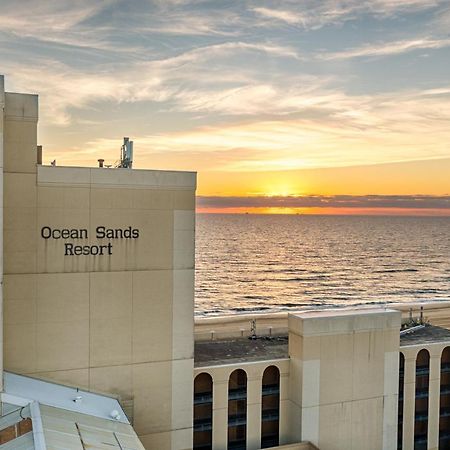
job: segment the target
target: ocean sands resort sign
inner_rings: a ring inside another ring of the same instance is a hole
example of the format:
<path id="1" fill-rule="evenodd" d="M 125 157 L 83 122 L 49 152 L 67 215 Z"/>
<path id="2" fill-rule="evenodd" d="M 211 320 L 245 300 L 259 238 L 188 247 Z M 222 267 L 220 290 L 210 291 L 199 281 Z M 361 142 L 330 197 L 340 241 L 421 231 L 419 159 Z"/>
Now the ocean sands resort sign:
<path id="1" fill-rule="evenodd" d="M 41 229 L 41 238 L 47 241 L 52 240 L 64 240 L 64 256 L 83 256 L 93 255 L 95 256 L 112 255 L 113 249 L 113 242 L 116 240 L 135 240 L 139 238 L 139 229 L 133 228 L 129 226 L 125 228 L 108 228 L 104 226 L 98 226 L 95 230 L 95 239 L 102 240 L 109 240 L 108 244 L 90 244 L 84 245 L 80 241 L 89 240 L 89 233 L 87 229 L 83 228 L 53 228 L 49 226 L 43 226 Z"/>

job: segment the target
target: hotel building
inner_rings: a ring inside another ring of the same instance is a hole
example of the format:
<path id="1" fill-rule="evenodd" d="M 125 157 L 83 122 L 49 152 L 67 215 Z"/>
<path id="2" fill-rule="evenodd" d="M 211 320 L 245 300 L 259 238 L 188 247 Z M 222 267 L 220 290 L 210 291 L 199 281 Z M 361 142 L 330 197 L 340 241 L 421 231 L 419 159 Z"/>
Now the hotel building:
<path id="1" fill-rule="evenodd" d="M 402 312 L 396 309 L 350 309 L 198 319 L 194 324 L 195 173 L 124 168 L 44 166 L 37 144 L 38 99 L 36 95 L 7 93 L 0 75 L 0 174 L 3 197 L 0 218 L 4 233 L 1 244 L 3 327 L 0 448 L 75 449 L 246 449 L 275 448 L 297 450 L 450 449 L 450 332 L 444 327 L 418 325 L 400 336 Z"/>

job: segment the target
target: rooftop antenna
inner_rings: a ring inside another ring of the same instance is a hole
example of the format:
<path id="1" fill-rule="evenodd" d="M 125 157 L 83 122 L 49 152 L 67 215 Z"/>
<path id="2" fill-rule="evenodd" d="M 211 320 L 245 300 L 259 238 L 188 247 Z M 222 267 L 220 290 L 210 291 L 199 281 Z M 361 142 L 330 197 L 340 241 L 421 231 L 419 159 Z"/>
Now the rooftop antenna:
<path id="1" fill-rule="evenodd" d="M 120 162 L 118 165 L 119 168 L 132 168 L 133 158 L 133 141 L 130 141 L 129 137 L 124 137 L 123 140 L 123 144 L 121 147 L 121 151 Z"/>

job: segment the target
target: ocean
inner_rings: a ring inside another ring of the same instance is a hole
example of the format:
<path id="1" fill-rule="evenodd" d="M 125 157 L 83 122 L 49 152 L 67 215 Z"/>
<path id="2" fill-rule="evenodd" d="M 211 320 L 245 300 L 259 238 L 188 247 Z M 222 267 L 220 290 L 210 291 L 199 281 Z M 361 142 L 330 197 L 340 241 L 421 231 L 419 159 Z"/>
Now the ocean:
<path id="1" fill-rule="evenodd" d="M 284 311 L 301 307 L 323 307 L 400 302 L 450 300 L 450 217 L 315 216 L 301 215 L 266 215 L 198 214 L 196 224 L 196 315 L 211 315 L 229 313 Z"/>

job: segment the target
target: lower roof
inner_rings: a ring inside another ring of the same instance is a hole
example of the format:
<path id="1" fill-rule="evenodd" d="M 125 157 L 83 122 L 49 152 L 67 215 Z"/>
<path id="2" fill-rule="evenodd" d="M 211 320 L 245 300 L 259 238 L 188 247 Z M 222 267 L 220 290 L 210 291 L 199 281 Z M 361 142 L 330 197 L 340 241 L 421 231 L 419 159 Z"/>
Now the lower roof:
<path id="1" fill-rule="evenodd" d="M 427 325 L 422 328 L 414 330 L 408 333 L 401 335 L 400 340 L 400 347 L 413 345 L 417 345 L 449 341 L 450 346 L 450 330 L 445 328 L 431 325 Z"/>
<path id="2" fill-rule="evenodd" d="M 195 367 L 203 367 L 211 365 L 215 365 L 239 363 L 252 362 L 277 359 L 283 359 L 288 357 L 288 336 L 278 336 L 276 337 L 260 337 L 256 339 L 246 338 L 240 338 L 224 340 L 219 340 L 201 341 L 195 342 L 194 351 L 194 363 Z"/>

